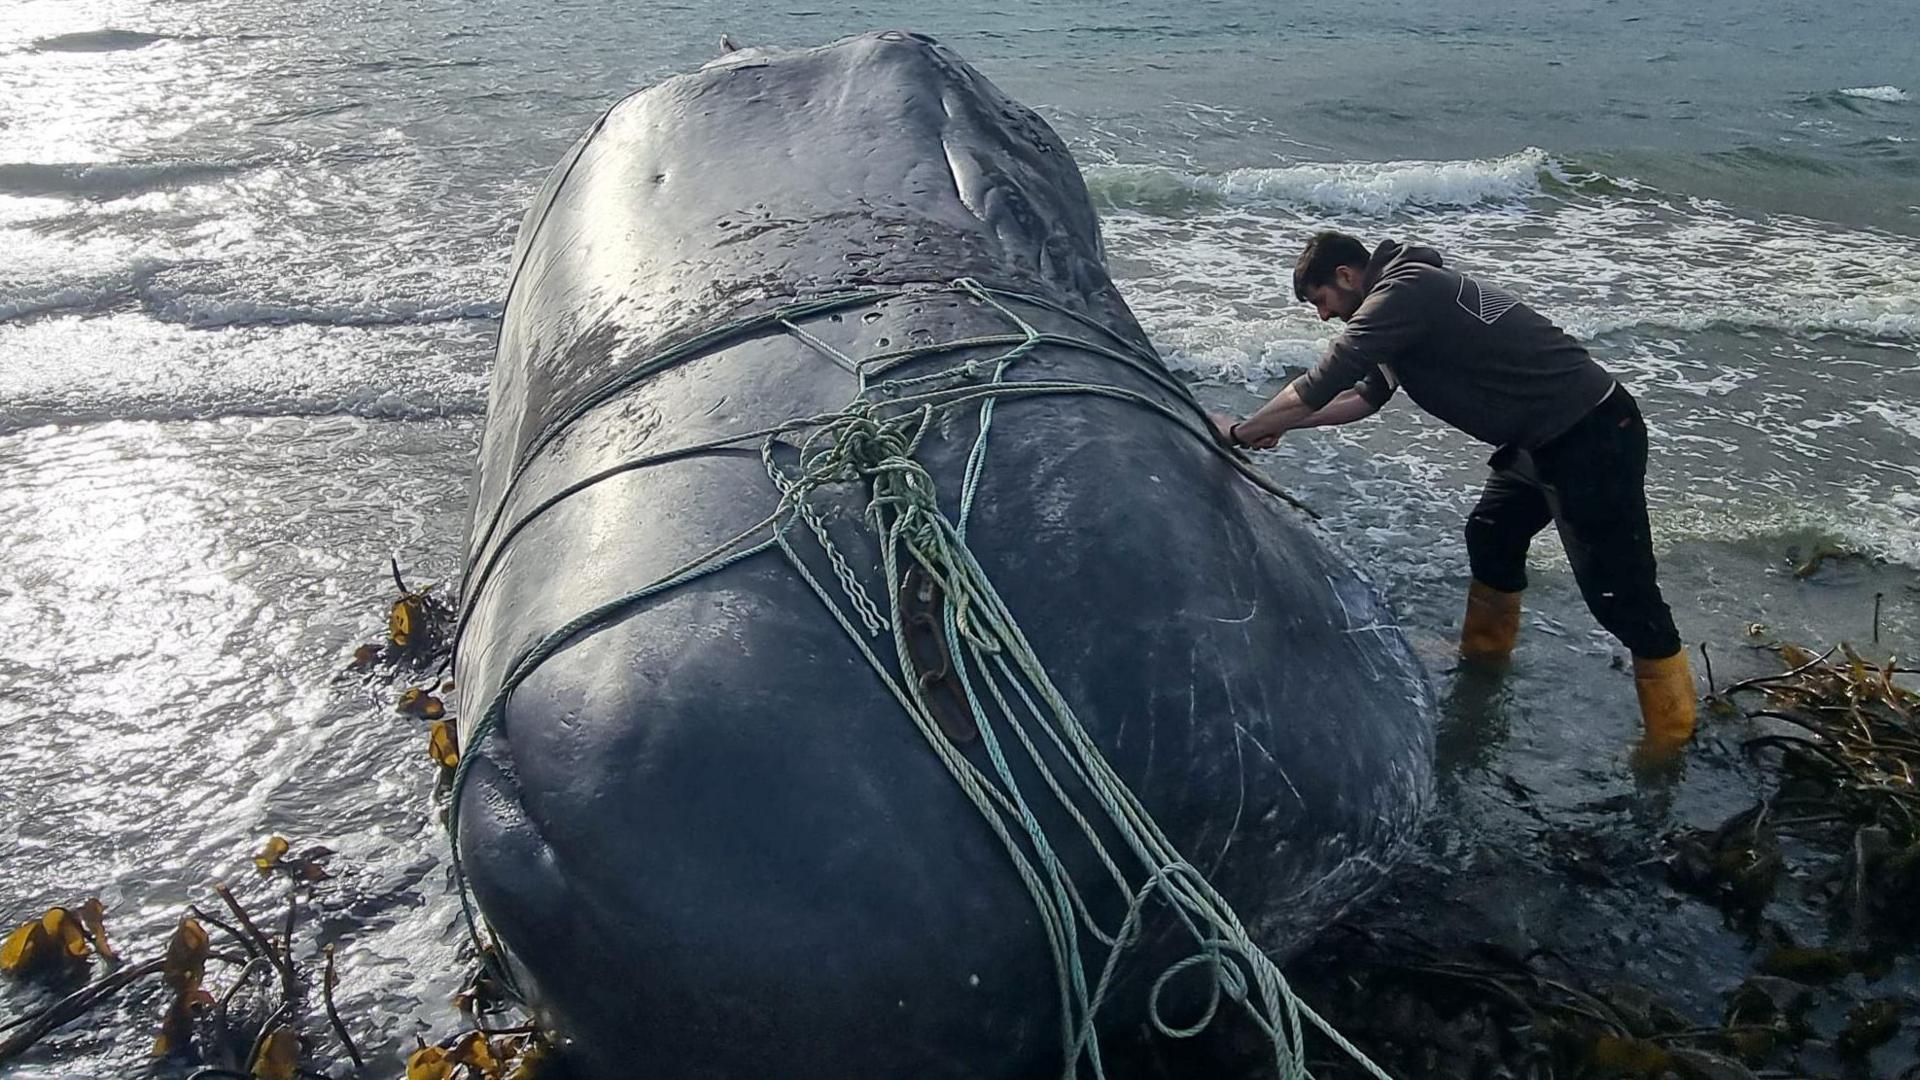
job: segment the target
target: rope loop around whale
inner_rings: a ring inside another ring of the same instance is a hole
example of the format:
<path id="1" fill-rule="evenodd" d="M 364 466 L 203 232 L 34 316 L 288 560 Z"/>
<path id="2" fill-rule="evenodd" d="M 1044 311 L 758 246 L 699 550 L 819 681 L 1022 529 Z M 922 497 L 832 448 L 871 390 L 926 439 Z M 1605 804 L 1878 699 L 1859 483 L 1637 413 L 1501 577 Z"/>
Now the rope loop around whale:
<path id="1" fill-rule="evenodd" d="M 562 412 L 526 446 L 468 557 L 455 648 L 508 545 L 542 514 L 579 492 L 621 473 L 758 443 L 762 465 L 778 498 L 768 515 L 648 584 L 582 613 L 535 642 L 514 663 L 472 728 L 454 776 L 447 816 L 455 880 L 469 932 L 483 951 L 504 956 L 483 939 L 462 867 L 459 843 L 460 806 L 473 763 L 490 735 L 502 728 L 508 699 L 541 665 L 590 630 L 608 625 L 648 600 L 752 558 L 777 550 L 807 584 L 917 729 L 997 838 L 1038 913 L 1055 971 L 1066 1079 L 1106 1076 L 1095 1025 L 1127 948 L 1138 941 L 1150 906 L 1163 905 L 1191 937 L 1194 951 L 1162 972 L 1150 987 L 1148 1013 L 1155 1030 L 1173 1039 L 1196 1035 L 1214 1020 L 1223 999 L 1240 1005 L 1273 1044 L 1275 1072 L 1285 1080 L 1307 1079 L 1303 1024 L 1311 1024 L 1380 1080 L 1388 1075 L 1296 996 L 1220 893 L 1184 858 L 1105 759 L 1051 678 L 965 539 L 986 462 L 996 405 L 1006 398 L 1090 394 L 1146 409 L 1192 433 L 1264 489 L 1306 510 L 1241 458 L 1218 445 L 1197 402 L 1151 352 L 1080 314 L 1040 298 L 961 279 L 934 289 L 868 289 L 804 301 L 719 326 L 644 361 Z M 501 529 L 514 490 L 536 456 L 588 413 L 671 366 L 763 333 L 787 333 L 856 376 L 857 394 L 841 410 L 632 459 L 560 488 Z M 1000 314 L 1015 331 L 885 352 L 855 360 L 805 330 L 806 319 L 928 291 L 950 291 Z M 922 681 L 900 606 L 909 573 L 934 583 L 940 600 L 937 628 L 987 760 L 976 765 L 942 730 Z M 1127 905 L 1120 925 L 1108 931 L 1095 920 L 1015 774 L 1015 761 L 1033 770 L 1072 820 Z M 1051 380 L 1007 381 L 1008 371 L 1044 345 L 1103 356 L 1171 391 L 1180 409 L 1125 385 Z M 877 543 L 885 600 L 876 602 L 812 501 L 816 493 L 853 484 L 866 487 L 863 523 Z M 950 519 L 938 503 L 936 482 L 915 454 L 937 418 L 973 408 L 979 425 L 962 477 L 958 512 Z M 1162 1015 L 1161 997 L 1173 979 L 1196 969 L 1211 975 L 1206 1008 L 1198 1018 L 1177 1025 Z M 1014 310 L 1016 303 L 1064 315 L 1098 332 L 1106 341 L 1043 332 Z M 1046 758 L 1056 753 L 1122 850 L 1111 850 Z M 1002 350 L 924 374 L 888 379 L 888 373 L 927 357 L 983 349 Z M 831 585 L 801 555 L 803 536 L 826 560 Z M 1083 935 L 1106 950 L 1091 979 Z"/>

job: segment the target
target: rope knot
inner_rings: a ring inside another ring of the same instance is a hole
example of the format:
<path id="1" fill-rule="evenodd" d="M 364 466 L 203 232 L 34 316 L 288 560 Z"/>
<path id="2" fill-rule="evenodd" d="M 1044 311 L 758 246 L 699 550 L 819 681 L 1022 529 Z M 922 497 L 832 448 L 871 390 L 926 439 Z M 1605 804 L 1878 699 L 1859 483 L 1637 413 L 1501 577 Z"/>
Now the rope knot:
<path id="1" fill-rule="evenodd" d="M 831 442 L 823 455 L 842 465 L 851 478 L 872 476 L 910 458 L 918 437 L 908 429 L 915 414 L 888 419 L 878 415 L 870 401 L 861 398 L 849 405 L 841 416 L 836 418 L 829 431 Z"/>

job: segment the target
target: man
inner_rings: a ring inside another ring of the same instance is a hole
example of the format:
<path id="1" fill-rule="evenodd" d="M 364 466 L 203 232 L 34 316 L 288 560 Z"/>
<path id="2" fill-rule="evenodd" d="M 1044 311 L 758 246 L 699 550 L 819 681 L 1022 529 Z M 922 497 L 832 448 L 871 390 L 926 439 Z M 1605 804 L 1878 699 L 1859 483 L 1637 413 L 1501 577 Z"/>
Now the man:
<path id="1" fill-rule="evenodd" d="M 1234 446 L 1268 449 L 1288 430 L 1353 422 L 1377 412 L 1399 388 L 1435 417 L 1497 448 L 1490 462 L 1493 472 L 1465 527 L 1472 579 L 1459 646 L 1465 660 L 1504 664 L 1516 639 L 1530 539 L 1551 521 L 1557 524 L 1584 599 L 1598 621 L 1632 652 L 1644 735 L 1635 760 L 1650 764 L 1674 759 L 1695 730 L 1695 694 L 1687 657 L 1658 587 L 1644 489 L 1648 438 L 1634 399 L 1570 336 L 1509 293 L 1444 266 L 1435 250 L 1386 241 L 1370 254 L 1358 239 L 1336 231 L 1313 236 L 1294 269 L 1295 297 L 1346 324 L 1323 360 L 1243 421 L 1213 417 L 1222 437 Z"/>

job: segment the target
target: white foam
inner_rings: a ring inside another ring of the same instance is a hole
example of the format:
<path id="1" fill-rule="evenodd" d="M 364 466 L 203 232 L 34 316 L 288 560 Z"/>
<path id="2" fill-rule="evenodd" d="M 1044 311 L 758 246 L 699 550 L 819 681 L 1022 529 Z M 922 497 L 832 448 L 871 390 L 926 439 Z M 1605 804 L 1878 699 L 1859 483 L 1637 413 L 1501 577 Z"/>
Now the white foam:
<path id="1" fill-rule="evenodd" d="M 1881 401 L 1865 404 L 1865 411 L 1876 416 L 1893 428 L 1902 432 L 1916 441 L 1920 441 L 1920 403 L 1892 402 Z"/>
<path id="2" fill-rule="evenodd" d="M 445 179 L 422 174 L 404 159 L 365 160 L 333 148 L 284 161 L 267 159 L 0 163 L 0 319 L 71 311 L 97 313 L 138 308 L 156 319 L 195 327 L 312 324 L 342 326 L 399 325 L 497 318 L 505 285 L 506 248 L 496 233 L 496 191 L 443 190 Z M 338 228 L 336 223 L 378 220 L 383 228 Z"/>
<path id="3" fill-rule="evenodd" d="M 1318 361 L 1339 324 L 1323 324 L 1291 295 L 1292 256 L 1312 229 L 1343 226 L 1370 241 L 1388 237 L 1432 243 L 1461 268 L 1507 286 L 1578 336 L 1593 340 L 1604 362 L 1645 400 L 1675 486 L 1660 495 L 1666 537 L 1748 538 L 1775 526 L 1752 511 L 1755 476 L 1810 518 L 1845 516 L 1844 536 L 1861 550 L 1920 567 L 1915 499 L 1898 496 L 1920 482 L 1920 428 L 1904 376 L 1920 358 L 1920 239 L 1781 216 L 1750 219 L 1711 203 L 1634 193 L 1538 200 L 1519 212 L 1507 207 L 1466 208 L 1386 228 L 1375 218 L 1246 213 L 1222 206 L 1177 218 L 1135 211 L 1109 212 L 1102 224 L 1127 299 L 1172 367 L 1206 381 L 1270 394 L 1279 381 Z M 1405 405 L 1368 425 L 1302 436 L 1293 449 L 1353 443 L 1365 465 L 1344 452 L 1335 500 L 1362 491 L 1361 503 L 1432 500 L 1415 466 L 1390 459 L 1427 432 Z M 1415 457 L 1474 465 L 1485 455 L 1449 441 L 1419 448 Z M 1701 492 L 1742 491 L 1734 503 L 1687 525 L 1675 517 L 1699 510 Z M 1348 534 L 1377 527 L 1372 518 L 1344 522 Z M 1313 470 L 1292 456 L 1286 468 Z"/>
<path id="4" fill-rule="evenodd" d="M 1904 102 L 1910 100 L 1909 95 L 1900 88 L 1890 85 L 1842 89 L 1838 91 L 1842 96 L 1884 102 Z"/>
<path id="5" fill-rule="evenodd" d="M 26 283 L 9 283 L 5 295 L 0 297 L 0 322 L 59 312 L 104 310 L 124 300 L 130 292 L 131 283 L 109 278 L 102 280 L 61 281 Z"/>
<path id="6" fill-rule="evenodd" d="M 1311 334 L 1277 319 L 1232 326 L 1198 325 L 1172 330 L 1154 342 L 1170 368 L 1206 380 L 1255 388 L 1267 382 L 1309 368 L 1324 355 L 1330 336 Z"/>
<path id="7" fill-rule="evenodd" d="M 60 311 L 102 311 L 128 304 L 160 272 L 180 258 L 179 251 L 164 247 L 148 247 L 126 241 L 103 239 L 68 245 L 55 245 L 36 240 L 27 230 L 0 229 L 0 320 L 13 320 Z"/>
<path id="8" fill-rule="evenodd" d="M 1501 283 L 1582 339 L 1642 329 L 1696 331 L 1711 327 L 1776 331 L 1792 335 L 1839 334 L 1907 349 L 1920 340 L 1920 240 L 1888 233 L 1851 229 L 1785 216 L 1751 219 L 1702 200 L 1674 201 L 1636 194 L 1551 199 L 1517 211 L 1508 207 L 1465 208 L 1388 228 L 1363 216 L 1258 215 L 1219 206 L 1174 218 L 1131 210 L 1111 210 L 1103 219 L 1103 232 L 1129 301 L 1176 368 L 1208 380 L 1258 386 L 1314 363 L 1337 326 L 1324 325 L 1292 297 L 1292 259 L 1307 235 L 1327 226 L 1348 228 L 1370 242 L 1388 236 L 1434 244 L 1456 265 Z"/>
<path id="9" fill-rule="evenodd" d="M 120 420 L 175 420 L 241 415 L 331 415 L 412 419 L 478 414 L 485 408 L 485 365 L 492 338 L 486 324 L 371 328 L 304 325 L 196 330 L 129 312 L 104 316 L 55 316 L 7 329 L 0 342 L 0 431 L 41 425 Z"/>
<path id="10" fill-rule="evenodd" d="M 1239 168 L 1222 173 L 1194 173 L 1157 165 L 1106 164 L 1087 167 L 1086 176 L 1095 195 L 1119 206 L 1154 205 L 1196 196 L 1234 206 L 1274 206 L 1377 215 L 1413 208 L 1471 207 L 1492 203 L 1514 203 L 1542 193 L 1541 175 L 1558 168 L 1543 150 L 1529 148 L 1508 156 L 1488 160 L 1319 163 Z"/>
<path id="11" fill-rule="evenodd" d="M 493 320 L 501 314 L 499 268 L 495 263 L 463 267 L 297 266 L 291 258 L 269 265 L 250 258 L 229 260 L 219 257 L 223 237 L 213 235 L 187 249 L 111 237 L 72 242 L 50 239 L 24 228 L 0 229 L 0 321 L 63 313 L 97 314 L 138 308 L 156 320 L 199 328 L 307 323 L 326 326 L 418 325 L 463 320 Z"/>
<path id="12" fill-rule="evenodd" d="M 222 179 L 250 167 L 252 163 L 209 160 L 178 160 L 170 161 L 128 162 L 111 161 L 46 163 L 0 163 L 0 195 L 17 195 L 111 200 L 157 189 L 173 188 Z"/>
<path id="13" fill-rule="evenodd" d="M 287 297 L 253 299 L 248 297 L 171 291 L 155 283 L 170 269 L 169 264 L 145 258 L 120 266 L 53 280 L 0 281 L 0 321 L 67 313 L 100 314 L 138 306 L 157 321 L 206 328 L 307 324 L 344 327 L 361 326 L 424 325 L 453 321 L 498 319 L 503 309 L 499 300 L 445 296 Z"/>
<path id="14" fill-rule="evenodd" d="M 1555 320 L 1578 337 L 1589 338 L 1638 329 L 1662 329 L 1687 332 L 1712 328 L 1759 329 L 1802 334 L 1841 333 L 1882 341 L 1920 340 L 1920 294 L 1844 298 L 1784 297 L 1773 307 L 1753 297 L 1729 298 L 1689 308 L 1623 310 L 1618 308 L 1574 306 L 1554 311 Z"/>
<path id="15" fill-rule="evenodd" d="M 162 298 L 148 297 L 147 309 L 157 319 L 202 329 L 208 328 L 305 324 L 346 327 L 366 326 L 421 325 L 463 320 L 489 320 L 499 318 L 503 305 L 494 300 L 443 298 L 366 298 L 355 303 L 325 300 L 254 300 L 243 298 L 212 297 L 189 294 Z"/>

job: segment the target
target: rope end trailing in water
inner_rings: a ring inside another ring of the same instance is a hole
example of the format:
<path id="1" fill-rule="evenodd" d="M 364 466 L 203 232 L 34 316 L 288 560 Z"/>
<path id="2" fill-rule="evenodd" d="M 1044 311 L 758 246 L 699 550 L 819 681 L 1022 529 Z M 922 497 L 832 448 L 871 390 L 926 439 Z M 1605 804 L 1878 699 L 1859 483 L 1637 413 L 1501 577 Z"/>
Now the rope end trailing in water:
<path id="1" fill-rule="evenodd" d="M 659 579 L 578 616 L 538 641 L 515 663 L 476 724 L 454 776 L 447 816 L 455 878 L 468 928 L 484 955 L 503 957 L 497 942 L 483 939 L 460 859 L 458 815 L 473 762 L 488 735 L 500 726 L 509 697 L 540 665 L 581 636 L 663 593 L 770 550 L 778 549 L 830 612 L 995 834 L 1035 905 L 1055 966 L 1066 1077 L 1105 1077 L 1096 1024 L 1125 950 L 1137 940 L 1148 903 L 1163 901 L 1195 941 L 1195 952 L 1160 975 L 1148 993 L 1153 1023 L 1167 1037 L 1191 1037 L 1211 1024 L 1222 995 L 1240 1005 L 1274 1044 L 1276 1071 L 1289 1080 L 1306 1077 L 1303 1019 L 1380 1078 L 1386 1075 L 1297 998 L 1217 890 L 1181 855 L 1100 752 L 1050 677 L 966 542 L 967 521 L 984 472 L 996 402 L 1009 398 L 1072 394 L 1097 396 L 1138 406 L 1188 431 L 1258 486 L 1314 518 L 1318 516 L 1235 453 L 1219 446 L 1201 407 L 1150 351 L 1049 300 L 960 280 L 944 286 L 1004 315 L 1015 332 L 889 352 L 858 360 L 837 351 L 799 326 L 809 316 L 901 296 L 905 289 L 867 290 L 806 301 L 727 323 L 645 361 L 562 413 L 527 446 L 473 551 L 455 643 L 506 546 L 540 513 L 612 475 L 756 440 L 777 499 L 770 515 Z M 857 377 L 856 397 L 836 412 L 633 460 L 570 485 L 525 513 L 494 542 L 513 489 L 535 456 L 578 419 L 652 375 L 700 354 L 767 331 L 788 333 Z M 937 585 L 941 633 L 989 766 L 983 771 L 946 737 L 929 701 L 905 629 L 900 597 L 909 567 Z M 1128 902 L 1122 925 L 1111 933 L 1099 927 L 1019 781 L 1010 750 L 1039 775 Z M 882 611 L 830 534 L 814 497 L 853 481 L 868 487 L 864 520 L 876 543 L 887 597 Z M 979 428 L 963 474 L 958 515 L 950 521 L 939 506 L 936 484 L 915 455 L 935 416 L 975 408 Z M 1046 344 L 1112 359 L 1168 391 L 1179 407 L 1129 387 L 1103 383 L 1005 379 L 1009 370 Z M 1160 994 L 1172 977 L 1203 967 L 1213 978 L 1209 1007 L 1197 1022 L 1176 1026 L 1159 1015 Z M 1041 750 L 1041 739 L 1062 756 L 1094 812 L 1122 841 L 1119 857 L 1109 849 Z M 1042 332 L 1011 309 L 1017 302 L 1068 316 L 1116 343 Z M 969 359 L 926 375 L 879 378 L 909 362 L 983 347 L 1005 348 L 991 360 Z M 809 534 L 840 589 L 838 598 L 811 570 L 793 540 Z M 1082 937 L 1089 936 L 1108 950 L 1096 979 L 1088 979 Z M 803 433 L 794 466 L 783 466 L 774 451 L 780 436 Z M 869 644 L 890 629 L 894 643 L 890 662 Z"/>

